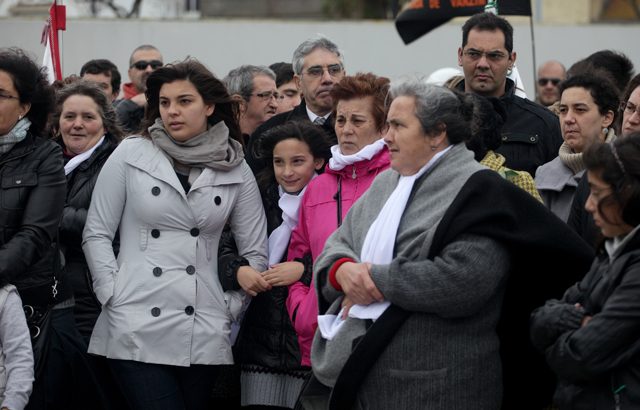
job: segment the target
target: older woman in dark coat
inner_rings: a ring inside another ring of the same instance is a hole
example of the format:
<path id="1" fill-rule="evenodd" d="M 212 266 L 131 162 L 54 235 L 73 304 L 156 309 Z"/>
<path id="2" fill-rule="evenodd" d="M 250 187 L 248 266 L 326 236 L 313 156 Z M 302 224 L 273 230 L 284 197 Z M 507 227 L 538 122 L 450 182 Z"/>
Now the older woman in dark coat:
<path id="1" fill-rule="evenodd" d="M 531 196 L 473 160 L 473 154 L 463 144 L 469 136 L 473 108 L 469 97 L 443 88 L 425 85 L 419 79 L 391 84 L 391 103 L 387 119 L 390 128 L 384 139 L 391 154 L 391 169 L 379 175 L 365 195 L 352 207 L 342 226 L 330 238 L 313 268 L 321 316 L 312 349 L 311 360 L 315 378 L 330 389 L 329 408 L 405 409 L 532 408 L 546 397 L 539 387 L 518 383 L 524 373 L 538 377 L 534 356 L 529 356 L 526 327 L 530 304 L 565 281 L 557 276 L 576 277 L 573 269 L 544 262 L 560 255 L 582 269 L 591 256 L 588 247 Z M 542 258 L 542 264 L 531 259 L 531 252 Z M 562 244 L 555 246 L 551 236 Z"/>
<path id="2" fill-rule="evenodd" d="M 88 343 L 93 327 L 101 309 L 93 293 L 89 270 L 82 249 L 82 235 L 93 189 L 101 168 L 122 137 L 122 132 L 117 125 L 114 112 L 104 92 L 94 83 L 80 81 L 64 88 L 58 92 L 54 122 L 59 132 L 58 142 L 63 149 L 67 189 L 65 205 L 59 231 L 61 248 L 64 254 L 66 263 L 64 274 L 73 289 L 75 300 L 75 320 L 79 331 Z"/>

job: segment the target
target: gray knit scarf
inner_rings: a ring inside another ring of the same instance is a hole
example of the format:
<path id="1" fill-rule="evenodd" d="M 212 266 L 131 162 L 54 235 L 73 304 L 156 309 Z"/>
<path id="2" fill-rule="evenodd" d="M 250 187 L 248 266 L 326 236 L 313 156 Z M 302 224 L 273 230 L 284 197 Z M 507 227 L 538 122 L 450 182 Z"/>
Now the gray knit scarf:
<path id="1" fill-rule="evenodd" d="M 183 142 L 178 142 L 171 137 L 164 126 L 162 121 L 159 117 L 149 129 L 149 133 L 154 143 L 172 159 L 177 162 L 192 167 L 202 168 L 206 167 L 222 171 L 229 171 L 241 163 L 244 158 L 244 152 L 239 142 L 229 138 L 229 129 L 222 120 L 202 133 Z"/>
<path id="2" fill-rule="evenodd" d="M 31 121 L 25 117 L 18 121 L 11 131 L 4 135 L 0 135 L 0 154 L 8 153 L 13 147 L 15 145 L 25 139 L 28 131 L 31 125 Z"/>
<path id="3" fill-rule="evenodd" d="M 564 142 L 561 146 L 558 153 L 559 157 L 563 164 L 567 166 L 572 171 L 574 175 L 581 171 L 585 169 L 585 166 L 582 157 L 582 153 L 576 153 Z M 610 128 L 607 134 L 604 142 L 609 143 L 615 140 L 616 136 L 613 128 Z"/>

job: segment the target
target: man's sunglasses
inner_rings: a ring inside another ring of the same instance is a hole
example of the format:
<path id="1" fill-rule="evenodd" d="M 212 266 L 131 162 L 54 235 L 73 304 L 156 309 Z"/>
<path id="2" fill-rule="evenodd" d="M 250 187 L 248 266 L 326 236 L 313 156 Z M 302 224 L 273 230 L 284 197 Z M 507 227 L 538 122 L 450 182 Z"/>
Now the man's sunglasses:
<path id="1" fill-rule="evenodd" d="M 539 78 L 538 81 L 538 85 L 541 86 L 546 86 L 548 82 L 551 82 L 553 86 L 557 86 L 561 81 L 561 79 L 557 78 Z"/>
<path id="2" fill-rule="evenodd" d="M 154 70 L 158 68 L 163 66 L 163 65 L 162 61 L 156 60 L 149 60 L 151 61 L 143 60 L 139 60 L 131 65 L 130 68 L 134 67 L 139 70 L 145 70 L 149 65 Z"/>

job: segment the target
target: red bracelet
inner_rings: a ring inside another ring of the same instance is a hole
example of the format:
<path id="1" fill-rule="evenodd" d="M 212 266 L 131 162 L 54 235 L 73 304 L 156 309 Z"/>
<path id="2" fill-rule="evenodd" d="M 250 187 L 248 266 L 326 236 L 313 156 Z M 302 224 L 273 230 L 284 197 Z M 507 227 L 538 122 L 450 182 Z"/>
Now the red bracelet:
<path id="1" fill-rule="evenodd" d="M 341 265 L 347 262 L 354 262 L 354 260 L 350 258 L 345 257 L 337 260 L 331 267 L 329 273 L 329 281 L 333 288 L 337 290 L 338 291 L 342 291 L 342 288 L 338 282 L 336 278 L 336 274 Z"/>

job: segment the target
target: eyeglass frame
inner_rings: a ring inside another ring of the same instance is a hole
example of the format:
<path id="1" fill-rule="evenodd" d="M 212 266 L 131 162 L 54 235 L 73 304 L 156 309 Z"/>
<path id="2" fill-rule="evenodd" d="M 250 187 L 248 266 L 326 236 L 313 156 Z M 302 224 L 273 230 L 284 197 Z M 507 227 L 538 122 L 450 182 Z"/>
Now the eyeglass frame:
<path id="1" fill-rule="evenodd" d="M 279 93 L 276 91 L 263 91 L 265 92 L 251 94 L 251 96 L 255 96 L 259 98 L 264 102 L 269 101 L 273 98 L 278 102 L 281 98 Z"/>
<path id="2" fill-rule="evenodd" d="M 634 112 L 640 115 L 640 104 L 636 104 L 631 102 L 632 101 L 627 101 L 625 102 L 621 102 L 619 108 L 619 110 L 623 112 L 627 112 L 628 111 L 632 116 Z M 630 104 L 634 107 L 632 111 L 629 106 Z"/>
<path id="3" fill-rule="evenodd" d="M 130 65 L 130 68 L 135 68 L 138 70 L 142 71 L 146 69 L 149 65 L 154 70 L 163 66 L 164 65 L 162 61 L 154 59 L 155 60 L 139 60 L 135 62 Z M 144 67 L 140 68 L 141 65 L 144 64 Z"/>
<path id="4" fill-rule="evenodd" d="M 330 64 L 325 66 L 320 65 L 316 65 L 312 66 L 301 72 L 301 76 L 305 74 L 312 78 L 321 78 L 324 74 L 326 70 L 330 77 L 334 78 L 338 76 L 339 74 L 343 73 L 344 69 L 343 65 L 339 63 L 334 64 Z M 309 70 L 316 70 L 321 68 L 322 72 L 313 73 Z M 334 72 L 332 74 L 332 68 Z"/>
<path id="5" fill-rule="evenodd" d="M 545 86 L 550 82 L 551 82 L 553 86 L 558 86 L 562 79 L 558 78 L 554 78 L 543 77 L 539 78 L 538 78 L 537 82 L 538 86 L 544 87 Z"/>
<path id="6" fill-rule="evenodd" d="M 462 51 L 462 55 L 468 58 L 473 61 L 477 61 L 484 57 L 489 61 L 496 63 L 500 62 L 506 58 L 510 59 L 512 55 L 508 53 L 506 54 L 501 51 L 482 51 L 471 48 Z"/>

